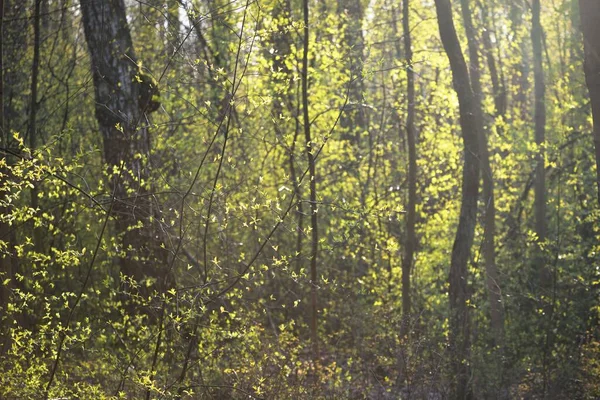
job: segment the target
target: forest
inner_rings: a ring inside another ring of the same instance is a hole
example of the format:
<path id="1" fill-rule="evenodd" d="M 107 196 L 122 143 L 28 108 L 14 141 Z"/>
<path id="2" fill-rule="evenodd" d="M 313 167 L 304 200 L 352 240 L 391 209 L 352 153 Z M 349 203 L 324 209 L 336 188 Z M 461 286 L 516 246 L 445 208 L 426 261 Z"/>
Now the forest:
<path id="1" fill-rule="evenodd" d="M 600 0 L 0 0 L 0 399 L 600 399 Z"/>

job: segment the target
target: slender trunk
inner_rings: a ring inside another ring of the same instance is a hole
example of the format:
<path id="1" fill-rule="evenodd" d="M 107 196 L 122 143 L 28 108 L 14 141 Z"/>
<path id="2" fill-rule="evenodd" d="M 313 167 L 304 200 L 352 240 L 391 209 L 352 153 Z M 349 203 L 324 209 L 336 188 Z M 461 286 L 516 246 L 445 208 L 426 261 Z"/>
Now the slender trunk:
<path id="1" fill-rule="evenodd" d="M 364 82 L 362 78 L 364 58 L 364 39 L 362 31 L 363 10 L 360 0 L 338 0 L 337 8 L 339 13 L 346 16 L 345 22 L 344 37 L 345 43 L 348 49 L 347 63 L 345 67 L 347 72 L 350 76 L 349 102 L 350 108 L 344 112 L 340 121 L 341 126 L 348 129 L 346 138 L 354 143 L 354 145 L 359 145 L 367 127 L 367 119 L 364 107 L 362 108 L 364 87 Z"/>
<path id="2" fill-rule="evenodd" d="M 30 88 L 31 94 L 28 125 L 29 147 L 31 151 L 35 151 L 37 144 L 37 127 L 36 123 L 38 106 L 37 96 L 38 88 L 40 49 L 41 44 L 40 23 L 40 17 L 42 0 L 36 0 L 35 4 L 33 21 L 34 25 L 34 39 L 33 56 L 31 78 L 31 86 Z M 35 252 L 43 253 L 42 238 L 42 234 L 41 229 L 34 226 L 33 231 Z M 39 203 L 38 185 L 34 183 L 31 189 L 31 206 L 33 210 L 37 210 Z"/>
<path id="3" fill-rule="evenodd" d="M 532 5 L 532 22 L 531 37 L 533 50 L 534 66 L 534 83 L 535 105 L 534 117 L 535 129 L 535 142 L 538 147 L 536 159 L 536 178 L 534 188 L 535 198 L 534 200 L 535 228 L 539 243 L 546 239 L 546 202 L 544 148 L 545 144 L 545 126 L 546 122 L 545 103 L 545 89 L 544 74 L 542 60 L 542 29 L 540 21 L 540 0 L 533 0 Z"/>
<path id="4" fill-rule="evenodd" d="M 470 382 L 470 331 L 468 309 L 469 295 L 467 266 L 473 241 L 477 212 L 477 202 L 479 183 L 478 137 L 480 136 L 475 109 L 476 100 L 471 87 L 468 70 L 455 29 L 452 14 L 452 8 L 449 0 L 435 0 L 440 36 L 451 67 L 453 78 L 453 85 L 459 99 L 460 121 L 464 146 L 464 158 L 460 216 L 452 252 L 449 277 L 450 327 L 449 335 L 453 380 L 451 388 L 451 399 L 472 399 L 472 390 Z"/>
<path id="5" fill-rule="evenodd" d="M 595 149 L 596 171 L 596 179 L 598 195 L 598 202 L 600 206 L 600 22 L 600 3 L 596 0 L 579 0 L 579 7 L 584 43 L 585 64 L 584 65 L 586 81 L 590 97 L 593 121 L 593 138 Z"/>
<path id="6" fill-rule="evenodd" d="M 541 247 L 545 241 L 547 233 L 546 210 L 545 158 L 545 126 L 546 122 L 545 99 L 545 88 L 542 53 L 543 39 L 543 33 L 540 18 L 541 5 L 539 0 L 532 0 L 532 22 L 531 33 L 534 67 L 534 107 L 535 141 L 537 148 L 534 188 L 534 204 L 535 226 L 539 247 L 536 251 L 535 262 L 539 277 L 540 298 L 542 302 L 543 313 L 541 322 L 545 338 L 542 344 L 543 352 L 543 397 L 546 397 L 549 380 L 548 372 L 550 359 L 548 341 L 551 334 L 551 322 L 553 311 L 553 305 L 551 301 L 549 292 L 552 286 L 553 280 L 551 271 L 546 265 L 546 258 Z"/>
<path id="7" fill-rule="evenodd" d="M 8 136 L 4 129 L 5 128 L 4 121 L 4 73 L 3 56 L 4 28 L 3 30 L 4 22 L 4 0 L 0 0 L 0 145 L 7 148 L 7 140 Z"/>
<path id="8" fill-rule="evenodd" d="M 302 200 L 302 192 L 299 178 L 295 166 L 295 160 L 296 146 L 300 132 L 300 102 L 298 99 L 295 111 L 295 128 L 293 141 L 290 152 L 290 162 L 291 178 L 294 185 L 294 192 L 297 200 L 296 209 L 297 214 L 296 249 L 296 271 L 300 271 L 302 267 L 303 239 L 305 234 L 304 229 L 304 208 Z"/>
<path id="9" fill-rule="evenodd" d="M 41 7 L 41 13 L 44 18 L 41 20 L 43 30 L 46 32 L 48 31 L 50 24 L 50 13 L 49 0 L 42 0 Z"/>
<path id="10" fill-rule="evenodd" d="M 294 156 L 298 132 L 298 130 L 294 136 L 294 141 L 290 152 L 290 156 L 289 160 L 290 166 L 291 177 L 294 187 L 293 189 L 297 200 L 296 209 L 297 216 L 296 237 L 296 248 L 295 252 L 296 264 L 296 271 L 300 271 L 302 267 L 302 260 L 304 228 L 304 217 L 303 202 L 301 201 L 302 195 L 301 189 L 295 167 L 295 156 Z M 295 119 L 299 119 L 297 115 Z"/>
<path id="11" fill-rule="evenodd" d="M 294 81 L 292 72 L 285 61 L 289 58 L 293 56 L 291 48 L 292 39 L 287 28 L 287 22 L 291 16 L 291 4 L 289 0 L 285 0 L 275 5 L 272 14 L 273 19 L 277 27 L 271 36 L 271 40 L 274 51 L 272 57 L 272 67 L 275 72 L 284 74 L 284 78 L 280 83 L 287 82 L 286 91 L 280 96 L 274 93 L 273 113 L 278 125 L 280 115 L 286 112 L 290 115 L 294 116 L 294 136 L 289 151 L 289 159 L 288 159 L 290 174 L 290 178 L 292 182 L 294 194 L 297 200 L 296 209 L 297 222 L 296 231 L 296 252 L 295 256 L 298 272 L 301 268 L 302 246 L 304 233 L 303 228 L 304 218 L 303 203 L 301 200 L 302 193 L 296 169 L 296 146 L 300 130 L 300 105 L 294 106 L 294 99 L 293 95 L 294 91 Z M 286 21 L 286 23 L 282 25 L 282 21 Z"/>
<path id="12" fill-rule="evenodd" d="M 362 23 L 364 15 L 361 0 L 337 0 L 337 12 L 342 16 L 343 30 L 343 42 L 347 51 L 343 68 L 349 78 L 348 87 L 348 102 L 340 119 L 340 126 L 344 129 L 342 136 L 352 148 L 354 168 L 350 168 L 354 177 L 357 181 L 357 187 L 360 192 L 357 196 L 363 209 L 366 207 L 365 203 L 370 177 L 370 163 L 372 159 L 372 131 L 368 129 L 368 115 L 364 106 L 365 83 L 363 78 L 364 56 L 365 43 L 363 34 Z M 357 247 L 355 271 L 358 276 L 362 276 L 367 273 L 368 263 L 363 253 L 368 246 L 366 243 Z M 356 236 L 362 238 L 366 237 L 365 219 L 361 219 L 357 227 Z M 365 160 L 368 164 L 366 177 L 362 177 L 360 173 L 360 166 Z"/>
<path id="13" fill-rule="evenodd" d="M 306 150 L 309 168 L 310 190 L 311 220 L 311 255 L 310 260 L 311 282 L 311 334 L 315 365 L 318 361 L 319 355 L 319 350 L 317 328 L 318 307 L 317 300 L 317 265 L 318 243 L 318 226 L 317 209 L 316 186 L 316 172 L 315 165 L 314 148 L 311 136 L 308 103 L 308 63 L 309 41 L 309 9 L 308 0 L 303 0 L 303 17 L 304 21 L 303 36 L 303 47 L 302 70 L 301 74 L 302 88 L 303 120 L 306 145 Z"/>
<path id="14" fill-rule="evenodd" d="M 31 84 L 30 89 L 31 93 L 28 126 L 29 146 L 32 151 L 35 150 L 37 143 L 36 120 L 38 104 L 37 97 L 39 70 L 40 46 L 40 9 L 42 0 L 36 0 L 35 4 L 33 24 L 34 22 L 34 38 L 33 59 L 31 73 Z M 35 190 L 35 197 L 32 191 L 32 206 L 35 210 L 37 206 L 37 190 Z"/>
<path id="15" fill-rule="evenodd" d="M 3 339 L 0 343 L 0 359 L 8 351 L 12 343 L 10 332 L 10 321 L 7 311 L 10 300 L 10 295 L 12 286 L 13 270 L 11 255 L 12 246 L 10 246 L 10 226 L 4 220 L 0 220 L 0 241 L 4 242 L 9 244 L 8 249 L 0 255 L 0 335 Z M 4 0 L 0 0 L 0 135 L 1 147 L 8 147 L 8 136 L 5 131 L 4 116 L 4 86 L 3 43 L 3 39 L 4 4 Z M 8 165 L 2 165 L 0 172 L 0 197 L 4 198 L 5 187 L 8 176 Z M 10 210 L 6 207 L 1 207 L 0 212 L 1 217 L 7 215 Z M 3 161 L 7 161 L 6 155 L 2 155 Z M 3 282 L 8 279 L 7 283 Z"/>
<path id="16" fill-rule="evenodd" d="M 484 127 L 482 104 L 483 94 L 481 84 L 481 77 L 477 39 L 471 16 L 469 0 L 461 0 L 461 6 L 468 43 L 469 59 L 470 59 L 469 68 L 472 89 L 474 96 L 474 103 L 475 119 L 478 126 L 479 136 L 479 153 L 483 178 L 484 223 L 483 253 L 486 275 L 486 282 L 490 307 L 491 326 L 496 346 L 503 346 L 504 322 L 501 293 L 499 282 L 499 275 L 495 259 L 495 216 L 496 212 L 495 203 L 493 173 L 491 167 L 488 145 L 488 133 Z"/>
<path id="17" fill-rule="evenodd" d="M 520 87 L 513 95 L 514 102 L 516 103 L 516 108 L 520 111 L 519 116 L 526 121 L 530 113 L 528 107 L 528 98 L 527 93 L 529 92 L 530 84 L 529 79 L 531 70 L 530 65 L 532 63 L 530 55 L 529 45 L 529 41 L 525 40 L 519 40 L 518 46 L 520 55 L 519 60 L 511 79 L 514 86 Z M 524 0 L 515 0 L 510 2 L 510 8 L 509 15 L 511 23 L 511 34 L 516 38 L 520 38 L 520 32 L 526 10 Z"/>
<path id="18" fill-rule="evenodd" d="M 407 110 L 406 131 L 408 147 L 408 201 L 406 219 L 406 240 L 402 265 L 402 309 L 403 315 L 401 329 L 401 336 L 407 335 L 410 321 L 411 307 L 411 272 L 417 242 L 415 229 L 416 213 L 416 177 L 417 173 L 416 150 L 415 113 L 415 94 L 414 73 L 412 59 L 413 56 L 409 18 L 410 9 L 409 11 L 410 0 L 403 0 L 403 9 L 402 20 L 404 39 L 405 56 L 407 80 Z"/>
<path id="19" fill-rule="evenodd" d="M 492 45 L 491 32 L 491 27 L 489 23 L 488 8 L 489 7 L 482 3 L 482 17 L 484 28 L 482 31 L 482 41 L 486 56 L 486 60 L 490 74 L 494 98 L 495 112 L 496 117 L 502 117 L 506 114 L 507 104 L 507 93 L 501 72 L 499 73 L 494 55 L 494 46 Z"/>

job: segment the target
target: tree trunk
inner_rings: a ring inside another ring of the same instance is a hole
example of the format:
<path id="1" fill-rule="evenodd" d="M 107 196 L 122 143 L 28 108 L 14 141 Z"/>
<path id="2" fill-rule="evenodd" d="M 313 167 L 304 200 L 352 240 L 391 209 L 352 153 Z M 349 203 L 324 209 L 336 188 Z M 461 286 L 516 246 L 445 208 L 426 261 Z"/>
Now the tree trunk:
<path id="1" fill-rule="evenodd" d="M 4 72 L 3 55 L 4 29 L 3 30 L 4 22 L 4 0 L 0 0 L 0 37 L 2 40 L 0 40 L 0 146 L 7 147 L 8 140 L 8 136 L 4 129 L 5 129 L 4 118 Z"/>
<path id="2" fill-rule="evenodd" d="M 31 151 L 35 151 L 37 144 L 37 119 L 38 101 L 37 99 L 40 57 L 41 36 L 40 27 L 41 16 L 40 18 L 42 0 L 36 0 L 34 10 L 34 16 L 33 20 L 34 28 L 34 40 L 32 68 L 31 70 L 30 103 L 28 125 L 29 147 Z M 34 246 L 35 251 L 39 253 L 43 253 L 43 238 L 41 229 L 34 224 L 33 230 Z M 31 191 L 31 206 L 33 210 L 37 210 L 39 205 L 38 185 L 34 182 Z"/>
<path id="3" fill-rule="evenodd" d="M 486 282 L 490 307 L 491 326 L 496 346 L 502 346 L 503 341 L 504 327 L 503 307 L 499 282 L 499 275 L 495 258 L 495 217 L 496 211 L 495 207 L 494 184 L 493 174 L 491 166 L 488 145 L 488 133 L 484 127 L 482 103 L 483 93 L 481 85 L 481 80 L 478 45 L 471 14 L 469 0 L 461 0 L 461 6 L 468 43 L 469 58 L 470 62 L 469 67 L 474 100 L 475 117 L 479 133 L 479 153 L 483 178 L 484 222 L 483 255 L 485 264 Z"/>
<path id="4" fill-rule="evenodd" d="M 535 105 L 534 115 L 535 131 L 535 142 L 538 147 L 536 159 L 536 178 L 534 188 L 535 198 L 534 202 L 535 212 L 535 228 L 539 243 L 546 239 L 546 202 L 545 179 L 545 166 L 544 157 L 546 112 L 545 111 L 545 89 L 544 74 L 542 60 L 542 29 L 540 21 L 540 0 L 533 0 L 532 5 L 532 26 L 531 35 L 533 51 L 534 65 L 534 83 Z"/>
<path id="5" fill-rule="evenodd" d="M 293 140 L 289 150 L 289 158 L 288 160 L 291 179 L 295 196 L 297 200 L 296 209 L 296 242 L 295 255 L 297 271 L 300 271 L 302 263 L 302 256 L 303 238 L 305 234 L 303 227 L 304 223 L 304 214 L 302 198 L 302 192 L 296 167 L 296 146 L 299 134 L 301 133 L 300 123 L 299 107 L 294 107 L 294 78 L 291 70 L 286 63 L 286 59 L 293 56 L 291 47 L 293 40 L 287 27 L 292 14 L 290 0 L 285 0 L 276 4 L 272 12 L 272 17 L 276 24 L 277 28 L 271 36 L 271 40 L 274 51 L 272 58 L 272 67 L 275 72 L 285 74 L 283 79 L 287 84 L 287 90 L 280 95 L 274 94 L 275 100 L 273 106 L 274 119 L 280 123 L 279 117 L 285 111 L 294 117 L 295 124 Z"/>
<path id="6" fill-rule="evenodd" d="M 507 93 L 501 68 L 499 73 L 494 56 L 494 47 L 491 40 L 490 33 L 492 28 L 489 24 L 488 7 L 485 3 L 481 3 L 481 15 L 484 28 L 482 34 L 482 39 L 483 45 L 486 55 L 486 59 L 491 78 L 494 97 L 495 113 L 495 117 L 504 117 L 507 109 Z"/>
<path id="7" fill-rule="evenodd" d="M 13 275 L 10 240 L 10 226 L 4 220 L 0 220 L 0 241 L 8 243 L 7 250 L 0 255 L 0 316 L 0 335 L 3 339 L 0 343 L 0 358 L 5 355 L 11 346 L 10 323 L 7 312 L 11 291 Z M 0 135 L 1 146 L 7 148 L 8 136 L 5 131 L 4 116 L 4 89 L 3 40 L 0 40 Z M 8 176 L 8 165 L 2 165 L 0 171 L 0 195 L 3 201 L 4 195 L 5 187 Z M 0 0 L 0 38 L 4 38 L 3 33 L 4 9 L 4 0 Z M 8 214 L 9 210 L 7 207 L 0 207 L 0 215 L 4 216 Z M 2 156 L 4 162 L 7 162 L 7 157 L 4 153 Z M 6 284 L 4 280 L 8 280 Z"/>
<path id="8" fill-rule="evenodd" d="M 411 307 L 411 272 L 413 265 L 413 260 L 417 242 L 415 229 L 416 217 L 416 177 L 417 173 L 416 150 L 415 113 L 415 94 L 414 73 L 412 59 L 413 55 L 412 48 L 412 42 L 409 19 L 409 0 L 403 0 L 403 10 L 402 19 L 404 42 L 407 79 L 407 110 L 406 131 L 408 147 L 408 203 L 406 213 L 406 240 L 402 265 L 402 315 L 401 336 L 408 334 L 410 321 Z"/>
<path id="9" fill-rule="evenodd" d="M 348 63 L 345 67 L 351 79 L 348 98 L 349 109 L 344 112 L 340 120 L 340 125 L 344 128 L 348 129 L 347 136 L 347 140 L 352 140 L 355 145 L 360 144 L 362 136 L 367 126 L 367 120 L 364 107 L 362 105 L 363 101 L 364 83 L 362 78 L 364 58 L 364 39 L 362 31 L 363 10 L 360 0 L 338 0 L 338 13 L 346 16 L 344 34 L 345 43 L 348 49 Z"/>
<path id="10" fill-rule="evenodd" d="M 470 297 L 468 285 L 467 266 L 473 241 L 477 212 L 477 202 L 479 183 L 478 137 L 480 136 L 476 118 L 475 99 L 470 83 L 468 70 L 456 32 L 453 20 L 450 0 L 435 0 L 440 36 L 446 53 L 449 59 L 453 77 L 453 85 L 459 99 L 460 121 L 464 146 L 464 158 L 460 216 L 452 253 L 449 277 L 450 329 L 449 333 L 453 380 L 451 388 L 453 399 L 472 399 L 472 389 L 470 383 L 470 333 L 468 309 L 467 303 Z"/>
<path id="11" fill-rule="evenodd" d="M 311 282 L 311 335 L 313 347 L 313 355 L 316 366 L 319 358 L 319 352 L 317 326 L 318 314 L 317 291 L 317 266 L 318 244 L 318 225 L 317 210 L 316 185 L 315 150 L 313 142 L 311 138 L 310 122 L 308 104 L 308 62 L 309 40 L 309 9 L 308 0 L 303 0 L 303 17 L 304 21 L 303 36 L 303 47 L 302 70 L 301 74 L 302 88 L 303 119 L 306 147 L 306 151 L 309 169 L 310 189 L 311 227 L 311 255 L 310 260 Z"/>
<path id="12" fill-rule="evenodd" d="M 153 196 L 148 196 L 149 188 L 147 183 L 149 175 L 145 162 L 149 154 L 149 140 L 147 128 L 140 125 L 143 113 L 140 102 L 140 85 L 137 78 L 138 69 L 125 11 L 124 0 L 88 1 L 81 0 L 82 18 L 91 61 L 95 92 L 96 116 L 103 139 L 105 160 L 111 180 L 114 203 L 112 209 L 115 216 L 117 232 L 123 235 L 120 262 L 122 273 L 139 281 L 150 277 L 166 283 L 168 262 L 168 254 L 162 243 L 162 233 L 152 225 L 157 221 L 158 210 L 152 202 Z"/>
<path id="13" fill-rule="evenodd" d="M 593 137 L 595 149 L 597 194 L 599 206 L 600 204 L 600 22 L 600 3 L 596 0 L 579 0 L 579 7 L 584 43 L 585 62 L 584 66 L 586 81 L 590 97 L 593 121 Z"/>

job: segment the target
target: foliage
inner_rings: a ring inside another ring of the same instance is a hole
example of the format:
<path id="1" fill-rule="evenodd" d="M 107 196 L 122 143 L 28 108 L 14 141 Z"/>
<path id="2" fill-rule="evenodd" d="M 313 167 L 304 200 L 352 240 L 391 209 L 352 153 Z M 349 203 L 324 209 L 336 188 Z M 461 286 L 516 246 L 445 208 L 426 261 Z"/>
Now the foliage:
<path id="1" fill-rule="evenodd" d="M 402 311 L 401 266 L 406 236 L 404 210 L 407 202 L 406 69 L 399 26 L 401 1 L 310 1 L 309 108 L 316 169 L 319 233 L 317 282 L 310 280 L 310 225 L 309 174 L 303 132 L 301 90 L 303 24 L 300 1 L 126 1 L 128 23 L 140 67 L 159 86 L 161 106 L 138 123 L 149 131 L 148 154 L 134 154 L 149 174 L 129 187 L 126 198 L 115 198 L 115 176 L 133 175 L 125 166 L 110 170 L 95 113 L 94 84 L 78 1 L 43 1 L 37 116 L 31 130 L 30 109 L 34 1 L 5 0 L 3 26 L 3 125 L 0 167 L 0 398 L 273 398 L 436 398 L 447 394 L 452 380 L 447 352 L 449 331 L 448 276 L 454 233 L 458 225 L 463 159 L 458 104 L 447 59 L 440 41 L 433 1 L 410 2 L 416 91 L 417 165 L 417 248 L 412 275 L 410 334 L 401 336 Z M 575 0 L 542 3 L 547 120 L 545 145 L 548 237 L 542 244 L 536 239 L 532 189 L 538 149 L 533 140 L 533 84 L 530 11 L 525 0 L 473 2 L 476 31 L 491 33 L 491 49 L 480 39 L 484 116 L 494 177 L 496 202 L 496 255 L 505 316 L 505 344 L 494 348 L 482 254 L 483 224 L 478 225 L 469 264 L 472 381 L 476 398 L 491 398 L 504 391 L 514 398 L 597 398 L 600 394 L 600 290 L 599 208 L 596 200 L 592 126 L 582 65 L 583 49 Z M 143 254 L 134 254 L 125 246 L 127 233 L 141 231 L 150 223 L 157 237 L 143 237 L 168 252 L 168 264 Z M 119 263 L 128 256 L 168 274 L 167 285 L 146 269 L 142 278 L 126 275 Z M 319 355 L 314 356 L 310 341 L 310 291 L 317 287 L 319 314 Z M 506 111 L 497 112 L 490 57 L 506 90 Z M 120 230 L 119 203 L 127 203 L 139 225 Z M 541 287 L 539 253 L 552 276 L 550 287 Z M 455 19 L 464 50 L 467 45 L 457 0 Z M 485 205 L 480 195 L 480 217 Z"/>

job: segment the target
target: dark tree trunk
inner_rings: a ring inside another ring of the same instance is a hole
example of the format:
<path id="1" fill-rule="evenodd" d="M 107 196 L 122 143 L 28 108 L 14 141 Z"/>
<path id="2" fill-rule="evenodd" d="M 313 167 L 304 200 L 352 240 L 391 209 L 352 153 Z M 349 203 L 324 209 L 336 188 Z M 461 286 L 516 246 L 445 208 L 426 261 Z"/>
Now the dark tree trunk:
<path id="1" fill-rule="evenodd" d="M 534 114 L 535 132 L 535 141 L 538 148 L 536 159 L 536 178 L 534 187 L 535 197 L 534 203 L 535 225 L 536 233 L 538 237 L 538 241 L 543 242 L 546 237 L 546 202 L 544 148 L 545 144 L 545 126 L 546 122 L 545 103 L 545 89 L 544 74 L 542 60 L 542 29 L 540 21 L 540 0 L 533 0 L 532 5 L 532 25 L 531 36 L 533 49 L 534 67 L 534 84 L 535 106 Z"/>
<path id="2" fill-rule="evenodd" d="M 41 19 L 40 15 L 41 11 L 42 0 L 36 0 L 34 10 L 34 16 L 33 20 L 34 28 L 34 38 L 33 57 L 31 73 L 31 84 L 30 89 L 31 95 L 30 102 L 28 126 L 28 131 L 29 147 L 31 151 L 35 151 L 37 144 L 37 137 L 38 133 L 37 129 L 38 93 L 38 85 L 41 41 L 40 24 Z M 34 248 L 36 252 L 43 253 L 43 236 L 40 228 L 34 226 L 33 230 L 34 242 Z M 37 210 L 39 205 L 38 185 L 34 183 L 31 189 L 31 206 L 33 210 Z"/>
<path id="3" fill-rule="evenodd" d="M 349 91 L 348 108 L 344 113 L 340 121 L 341 126 L 348 129 L 348 134 L 347 139 L 352 140 L 356 145 L 360 144 L 362 135 L 364 135 L 367 125 L 367 119 L 364 107 L 362 106 L 363 102 L 364 82 L 362 78 L 364 58 L 364 39 L 362 29 L 363 12 L 360 0 L 338 0 L 338 13 L 342 14 L 346 16 L 346 23 L 344 31 L 344 35 L 345 43 L 348 49 L 348 53 L 346 69 L 351 79 Z"/>
<path id="4" fill-rule="evenodd" d="M 0 145 L 7 148 L 7 135 L 5 131 L 4 118 L 4 69 L 3 58 L 4 26 L 4 0 L 0 0 L 0 40 L 0 61 Z"/>
<path id="5" fill-rule="evenodd" d="M 479 184 L 478 138 L 480 134 L 476 118 L 476 100 L 471 87 L 468 70 L 455 29 L 452 14 L 452 8 L 449 0 L 435 0 L 440 35 L 444 48 L 449 59 L 453 77 L 453 85 L 459 100 L 460 118 L 464 147 L 464 157 L 460 217 L 452 252 L 449 279 L 450 321 L 450 347 L 453 377 L 451 399 L 472 399 L 472 389 L 470 385 L 470 333 L 468 309 L 467 303 L 470 297 L 468 284 L 467 267 L 474 235 L 477 213 L 477 203 Z"/>
<path id="6" fill-rule="evenodd" d="M 33 58 L 31 72 L 31 84 L 30 89 L 31 93 L 29 113 L 28 130 L 29 146 L 32 151 L 35 150 L 37 143 L 36 121 L 38 105 L 37 97 L 39 70 L 40 48 L 40 9 L 42 0 L 36 0 L 34 10 L 33 25 L 34 23 L 34 39 Z M 35 210 L 37 206 L 37 191 L 33 190 L 35 196 L 32 192 L 32 206 Z"/>
<path id="7" fill-rule="evenodd" d="M 293 56 L 291 48 L 293 41 L 287 26 L 289 17 L 291 19 L 291 4 L 289 0 L 284 0 L 276 4 L 273 9 L 272 16 L 277 28 L 272 34 L 271 39 L 274 52 L 272 56 L 272 64 L 274 72 L 278 74 L 283 74 L 283 81 L 287 83 L 287 90 L 280 95 L 275 94 L 275 99 L 273 107 L 274 119 L 278 122 L 281 115 L 285 112 L 294 117 L 295 124 L 293 140 L 289 149 L 289 160 L 290 178 L 292 182 L 294 193 L 297 200 L 296 209 L 296 249 L 295 255 L 297 267 L 297 271 L 301 270 L 302 258 L 303 238 L 305 234 L 303 227 L 304 223 L 304 216 L 303 203 L 301 200 L 302 192 L 296 167 L 296 145 L 300 134 L 301 126 L 299 111 L 299 107 L 294 107 L 294 86 L 293 73 L 286 63 L 287 59 Z"/>
<path id="8" fill-rule="evenodd" d="M 371 145 L 373 141 L 373 132 L 368 129 L 368 116 L 364 103 L 365 86 L 363 76 L 365 42 L 363 34 L 362 24 L 364 15 L 363 7 L 360 0 L 337 0 L 337 13 L 342 16 L 343 26 L 343 42 L 347 51 L 343 68 L 345 73 L 349 80 L 348 84 L 347 103 L 340 119 L 340 125 L 343 129 L 342 138 L 348 141 L 353 151 L 353 165 L 350 169 L 358 182 L 357 186 L 361 188 L 359 196 L 361 207 L 366 208 L 365 202 L 370 181 L 370 168 L 372 161 L 373 149 Z M 355 270 L 357 275 L 362 276 L 367 273 L 368 265 L 363 255 L 367 245 L 357 247 L 357 252 Z M 362 178 L 358 171 L 362 160 L 367 160 L 368 165 L 366 177 Z M 365 220 L 361 220 L 357 228 L 357 236 L 362 237 L 366 236 Z"/>
<path id="9" fill-rule="evenodd" d="M 600 206 L 600 3 L 596 0 L 579 0 L 579 7 L 584 43 L 585 62 L 584 66 L 585 72 L 586 82 L 590 96 L 593 121 L 593 137 L 595 149 L 596 169 L 596 179 L 598 195 L 598 202 Z"/>
<path id="10" fill-rule="evenodd" d="M 149 191 L 148 182 L 149 174 L 144 160 L 149 154 L 149 138 L 147 129 L 142 123 L 143 110 L 140 105 L 140 85 L 137 78 L 138 71 L 123 0 L 97 1 L 81 0 L 81 9 L 84 29 L 90 55 L 95 92 L 96 116 L 103 139 L 105 160 L 111 179 L 114 204 L 112 209 L 115 216 L 117 230 L 122 236 L 123 254 L 120 259 L 122 273 L 139 281 L 149 277 L 157 278 L 160 283 L 166 282 L 168 263 L 168 254 L 162 243 L 162 234 L 153 225 L 158 212 L 156 205 L 151 203 L 153 196 L 148 196 Z"/>
<path id="11" fill-rule="evenodd" d="M 461 0 L 461 6 L 468 43 L 470 75 L 472 88 L 474 96 L 474 103 L 475 117 L 479 133 L 479 153 L 483 178 L 484 222 L 483 255 L 485 264 L 486 280 L 490 308 L 491 326 L 496 346 L 501 346 L 503 342 L 504 324 L 503 310 L 499 278 L 495 257 L 495 219 L 496 211 L 495 204 L 493 172 L 491 166 L 488 145 L 488 133 L 484 127 L 482 103 L 483 93 L 481 85 L 481 78 L 478 45 L 471 14 L 469 0 Z"/>
<path id="12" fill-rule="evenodd" d="M 9 248 L 0 255 L 0 335 L 3 339 L 0 343 L 0 358 L 5 355 L 11 345 L 9 330 L 10 322 L 7 312 L 12 285 L 13 273 L 12 261 L 10 252 L 12 246 L 6 246 Z M 4 115 L 4 89 L 3 40 L 0 39 L 0 139 L 2 147 L 8 147 L 7 142 L 8 136 L 5 132 Z M 4 220 L 0 220 L 0 241 L 10 244 L 10 226 Z M 4 195 L 5 187 L 8 175 L 8 168 L 4 165 L 0 171 L 0 198 L 4 201 Z M 0 0 L 0 38 L 4 38 L 3 33 L 4 11 L 4 0 Z M 10 211 L 7 207 L 0 207 L 0 215 L 4 216 Z M 5 162 L 8 158 L 4 153 L 2 157 Z M 6 284 L 2 282 L 9 280 Z"/>
<path id="13" fill-rule="evenodd" d="M 494 55 L 494 47 L 492 44 L 491 35 L 492 27 L 489 23 L 488 7 L 491 7 L 482 2 L 481 7 L 481 12 L 484 28 L 482 32 L 482 39 L 483 45 L 486 55 L 486 59 L 492 84 L 494 98 L 495 112 L 496 117 L 503 116 L 506 114 L 507 104 L 507 94 L 501 67 L 499 72 Z"/>
<path id="14" fill-rule="evenodd" d="M 547 235 L 546 207 L 545 160 L 545 129 L 546 121 L 545 98 L 545 86 L 543 64 L 543 32 L 540 19 L 541 9 L 540 0 L 532 0 L 532 22 L 531 33 L 534 67 L 534 122 L 535 142 L 537 147 L 534 189 L 534 203 L 535 229 L 539 244 L 534 258 L 539 278 L 540 300 L 544 311 L 541 317 L 541 322 L 545 336 L 541 346 L 543 350 L 543 397 L 546 397 L 549 380 L 550 345 L 551 329 L 553 311 L 553 305 L 550 299 L 553 295 L 549 294 L 553 279 L 551 271 L 546 265 L 546 258 L 542 247 Z"/>
<path id="15" fill-rule="evenodd" d="M 534 70 L 534 126 L 535 141 L 537 148 L 534 187 L 534 202 L 535 230 L 540 247 L 536 251 L 535 262 L 539 278 L 539 287 L 543 291 L 550 287 L 552 278 L 550 270 L 546 265 L 546 260 L 541 245 L 546 239 L 547 233 L 546 207 L 545 158 L 545 129 L 546 121 L 545 98 L 545 87 L 542 50 L 543 42 L 543 32 L 540 19 L 540 0 L 532 0 L 532 23 L 531 36 L 533 52 Z M 541 294 L 546 296 L 546 292 Z"/>
<path id="16" fill-rule="evenodd" d="M 301 77 L 302 83 L 302 102 L 304 130 L 306 145 L 306 151 L 309 169 L 310 189 L 311 229 L 311 254 L 310 258 L 311 294 L 311 319 L 310 317 L 311 336 L 313 347 L 313 356 L 316 364 L 319 358 L 319 351 L 317 327 L 318 319 L 317 284 L 318 284 L 317 269 L 318 242 L 318 225 L 316 187 L 315 148 L 311 137 L 310 122 L 308 104 L 308 62 L 309 40 L 309 7 L 308 0 L 303 0 L 303 18 L 304 22 L 303 37 L 303 52 Z"/>
<path id="17" fill-rule="evenodd" d="M 411 272 L 413 265 L 413 260 L 417 242 L 415 229 L 416 215 L 416 178 L 417 174 L 415 116 L 415 92 L 414 73 L 412 59 L 413 56 L 409 16 L 409 0 L 403 0 L 403 10 L 402 19 L 407 79 L 407 108 L 406 131 L 408 147 L 408 203 L 406 211 L 406 240 L 402 265 L 402 316 L 401 335 L 403 336 L 407 334 L 410 321 L 411 307 Z"/>

